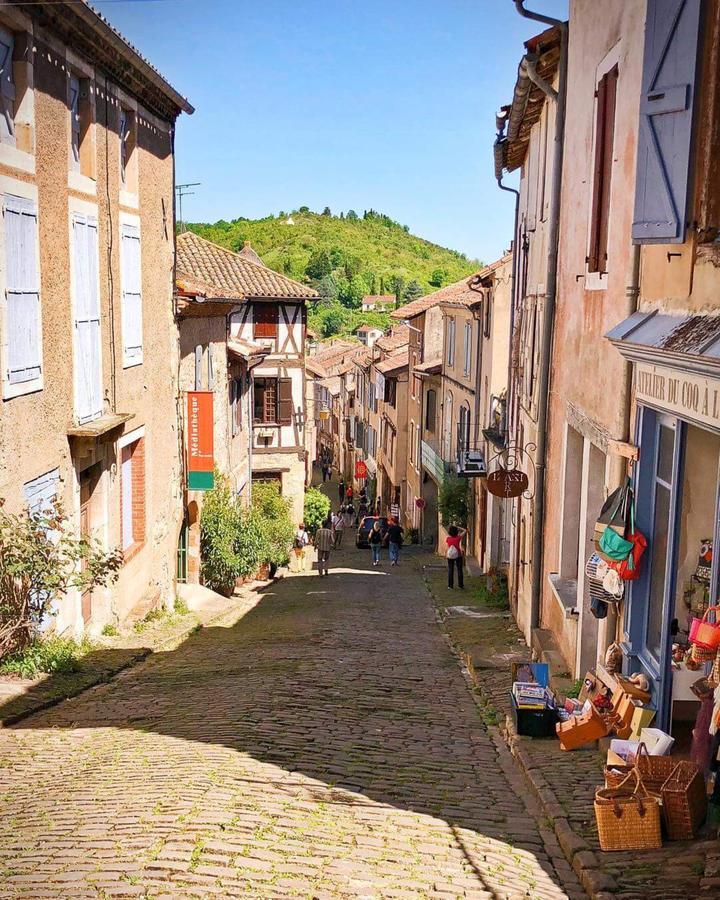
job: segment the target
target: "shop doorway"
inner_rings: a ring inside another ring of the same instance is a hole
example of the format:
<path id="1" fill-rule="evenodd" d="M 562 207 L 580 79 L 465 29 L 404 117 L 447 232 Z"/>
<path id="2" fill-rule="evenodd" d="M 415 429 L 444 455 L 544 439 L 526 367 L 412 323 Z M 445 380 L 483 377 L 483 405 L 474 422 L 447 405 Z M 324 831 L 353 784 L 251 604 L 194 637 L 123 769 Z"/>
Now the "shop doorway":
<path id="1" fill-rule="evenodd" d="M 438 487 L 436 483 L 427 473 L 423 473 L 422 482 L 422 497 L 425 502 L 421 517 L 421 539 L 423 544 L 436 549 L 438 540 Z"/>

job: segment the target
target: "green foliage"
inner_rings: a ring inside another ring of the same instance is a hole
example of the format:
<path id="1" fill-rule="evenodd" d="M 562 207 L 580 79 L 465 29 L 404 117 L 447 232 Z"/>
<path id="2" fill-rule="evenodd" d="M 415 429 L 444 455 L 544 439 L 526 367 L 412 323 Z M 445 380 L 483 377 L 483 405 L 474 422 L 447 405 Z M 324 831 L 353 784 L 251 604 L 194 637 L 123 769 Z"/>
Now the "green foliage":
<path id="1" fill-rule="evenodd" d="M 325 216 L 329 217 L 332 215 L 330 209 L 327 205 L 323 210 L 323 211 L 322 215 Z"/>
<path id="2" fill-rule="evenodd" d="M 439 494 L 438 507 L 441 514 L 441 520 L 444 527 L 448 527 L 453 524 L 463 527 L 467 526 L 469 510 L 470 496 L 469 484 L 468 480 L 451 475 L 446 475 L 442 483 Z"/>
<path id="3" fill-rule="evenodd" d="M 190 611 L 187 602 L 183 598 L 177 597 L 174 604 L 174 613 L 181 616 L 188 615 Z"/>
<path id="4" fill-rule="evenodd" d="M 411 302 L 425 295 L 425 292 L 420 284 L 417 280 L 412 280 L 407 286 L 404 292 L 404 298 L 407 302 Z"/>
<path id="5" fill-rule="evenodd" d="M 343 307 L 338 304 L 334 304 L 324 312 L 320 329 L 321 336 L 329 338 L 339 334 L 345 330 L 349 323 L 349 312 Z"/>
<path id="6" fill-rule="evenodd" d="M 327 304 L 316 304 L 309 309 L 308 322 L 309 327 L 317 333 L 326 338 L 338 336 L 346 338 L 354 336 L 355 332 L 360 325 L 367 324 L 385 331 L 391 322 L 388 313 L 374 311 L 364 312 L 360 309 L 349 309 L 338 302 Z"/>
<path id="7" fill-rule="evenodd" d="M 75 672 L 80 668 L 80 659 L 92 648 L 88 641 L 80 643 L 73 640 L 59 637 L 50 637 L 46 639 L 36 638 L 24 648 L 3 658 L 0 664 L 0 675 L 12 675 L 23 678 L 32 678 L 43 673 L 57 674 Z"/>
<path id="8" fill-rule="evenodd" d="M 321 279 L 331 274 L 332 270 L 332 265 L 329 253 L 327 249 L 321 249 L 314 252 L 311 256 L 305 268 L 305 274 L 311 279 Z"/>
<path id="9" fill-rule="evenodd" d="M 233 250 L 241 249 L 245 240 L 249 240 L 268 266 L 293 278 L 316 284 L 326 276 L 328 256 L 332 274 L 338 279 L 340 275 L 350 284 L 355 276 L 362 276 L 368 294 L 374 279 L 377 292 L 393 291 L 401 302 L 406 285 L 413 280 L 421 284 L 422 294 L 429 293 L 434 286 L 430 283 L 441 272 L 444 284 L 462 279 L 480 268 L 482 263 L 466 258 L 463 254 L 444 248 L 410 234 L 404 227 L 387 216 L 368 209 L 361 220 L 352 209 L 343 216 L 312 213 L 306 207 L 292 212 L 293 226 L 286 225 L 286 215 L 255 220 L 240 218 L 227 222 L 189 224 L 189 228 L 204 237 Z"/>
<path id="10" fill-rule="evenodd" d="M 574 680 L 571 685 L 565 690 L 565 697 L 574 699 L 578 698 L 583 686 L 583 678 Z"/>
<path id="11" fill-rule="evenodd" d="M 103 636 L 110 637 L 115 637 L 119 636 L 120 632 L 116 625 L 109 623 L 103 627 L 102 632 L 101 632 Z"/>
<path id="12" fill-rule="evenodd" d="M 112 583 L 123 561 L 122 551 L 116 550 L 106 552 L 98 540 L 78 537 L 59 506 L 51 512 L 13 515 L 5 513 L 0 500 L 0 656 L 22 652 L 39 633 L 46 620 L 54 614 L 57 601 L 71 589 L 83 590 Z"/>
<path id="13" fill-rule="evenodd" d="M 292 543 L 295 527 L 291 517 L 291 502 L 281 495 L 279 486 L 275 481 L 254 483 L 252 490 L 252 500 L 253 510 L 259 517 L 260 524 L 264 537 L 264 549 L 262 562 L 283 565 L 289 561 L 289 549 Z"/>
<path id="14" fill-rule="evenodd" d="M 304 513 L 304 523 L 309 533 L 313 534 L 330 513 L 331 505 L 330 499 L 321 492 L 315 488 L 310 488 L 305 492 Z"/>
<path id="15" fill-rule="evenodd" d="M 318 293 L 324 302 L 329 303 L 336 300 L 339 292 L 339 288 L 337 280 L 330 274 L 329 274 L 321 278 L 316 287 Z"/>
<path id="16" fill-rule="evenodd" d="M 432 273 L 428 283 L 434 287 L 439 288 L 443 285 L 445 277 L 445 272 L 441 269 L 435 269 Z"/>
<path id="17" fill-rule="evenodd" d="M 507 578 L 505 574 L 497 571 L 489 572 L 481 581 L 475 592 L 476 598 L 481 604 L 497 609 L 505 610 L 509 608 L 509 598 Z"/>
<path id="18" fill-rule="evenodd" d="M 341 292 L 339 296 L 340 301 L 346 306 L 352 309 L 358 309 L 361 305 L 363 297 L 369 293 L 369 288 L 364 278 L 359 275 L 353 275 L 346 289 Z"/>

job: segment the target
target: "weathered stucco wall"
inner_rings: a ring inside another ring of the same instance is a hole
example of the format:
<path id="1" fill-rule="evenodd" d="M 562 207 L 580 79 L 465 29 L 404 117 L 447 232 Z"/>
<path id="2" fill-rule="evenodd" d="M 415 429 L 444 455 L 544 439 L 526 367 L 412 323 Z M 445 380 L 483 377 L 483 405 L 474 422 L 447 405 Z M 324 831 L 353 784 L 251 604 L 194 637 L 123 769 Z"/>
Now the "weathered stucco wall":
<path id="1" fill-rule="evenodd" d="M 97 216 L 104 410 L 132 414 L 124 433 L 145 429 L 146 542 L 125 565 L 115 587 L 94 592 L 90 629 L 149 608 L 160 600 L 173 603 L 175 552 L 181 514 L 176 398 L 178 358 L 172 308 L 173 228 L 173 170 L 171 126 L 147 113 L 130 98 L 137 108 L 137 141 L 138 190 L 130 205 L 121 206 L 118 124 L 120 90 L 52 38 L 35 29 L 32 74 L 34 82 L 34 149 L 31 166 L 20 167 L 0 152 L 0 189 L 5 192 L 38 198 L 43 390 L 4 401 L 0 421 L 0 493 L 12 510 L 23 506 L 23 484 L 59 467 L 61 501 L 79 529 L 80 471 L 97 462 L 99 479 L 93 501 L 92 531 L 110 547 L 120 543 L 120 484 L 117 445 L 122 429 L 97 441 L 93 448 L 72 454 L 67 432 L 74 418 L 70 212 L 85 212 Z M 139 220 L 141 239 L 143 315 L 143 364 L 123 369 L 120 258 L 120 219 L 123 214 Z M 96 179 L 70 178 L 70 117 L 68 105 L 69 63 L 83 64 L 91 79 L 95 109 L 94 139 Z M 68 597 L 61 607 L 56 627 L 77 632 L 82 626 L 79 597 Z"/>

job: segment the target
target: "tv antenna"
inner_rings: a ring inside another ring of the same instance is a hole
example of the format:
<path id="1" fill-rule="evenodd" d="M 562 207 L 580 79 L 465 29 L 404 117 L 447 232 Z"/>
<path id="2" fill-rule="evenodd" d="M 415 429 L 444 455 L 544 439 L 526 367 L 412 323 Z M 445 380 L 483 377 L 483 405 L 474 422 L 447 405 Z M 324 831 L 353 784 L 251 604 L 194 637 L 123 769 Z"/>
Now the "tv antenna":
<path id="1" fill-rule="evenodd" d="M 175 185 L 175 190 L 177 195 L 178 207 L 178 215 L 179 229 L 181 232 L 185 231 L 185 225 L 183 217 L 182 208 L 183 198 L 186 196 L 194 195 L 195 192 L 189 189 L 202 185 L 200 183 L 187 183 Z"/>

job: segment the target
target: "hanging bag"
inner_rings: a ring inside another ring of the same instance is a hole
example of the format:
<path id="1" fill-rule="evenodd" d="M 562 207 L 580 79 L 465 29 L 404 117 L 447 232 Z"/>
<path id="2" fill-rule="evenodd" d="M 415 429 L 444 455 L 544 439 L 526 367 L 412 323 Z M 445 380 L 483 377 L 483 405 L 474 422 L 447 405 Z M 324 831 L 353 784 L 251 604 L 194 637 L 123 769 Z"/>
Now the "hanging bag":
<path id="1" fill-rule="evenodd" d="M 635 527 L 635 514 L 634 495 L 630 490 L 628 498 L 628 508 L 630 527 L 627 540 L 632 546 L 627 558 L 619 562 L 612 562 L 608 564 L 616 570 L 623 581 L 631 581 L 637 579 L 641 572 L 641 560 L 648 545 L 647 538 Z"/>
<path id="2" fill-rule="evenodd" d="M 705 612 L 702 619 L 694 618 L 692 622 L 689 634 L 689 641 L 702 649 L 713 650 L 717 650 L 720 646 L 720 624 L 717 620 L 717 611 L 720 610 L 720 606 L 710 606 Z M 711 612 L 715 614 L 716 622 L 709 622 L 708 617 Z"/>
<path id="3" fill-rule="evenodd" d="M 603 505 L 599 516 L 595 524 L 593 541 L 598 546 L 603 534 L 608 526 L 612 527 L 624 536 L 626 523 L 626 511 L 627 495 L 630 488 L 630 479 L 626 478 L 625 482 L 608 496 Z"/>

